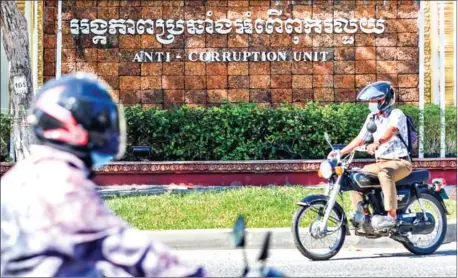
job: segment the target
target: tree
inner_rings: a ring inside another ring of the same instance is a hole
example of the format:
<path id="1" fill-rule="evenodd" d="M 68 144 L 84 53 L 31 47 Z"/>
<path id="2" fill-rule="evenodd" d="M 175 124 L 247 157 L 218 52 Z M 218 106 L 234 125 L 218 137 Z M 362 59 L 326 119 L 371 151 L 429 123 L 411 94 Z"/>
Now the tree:
<path id="1" fill-rule="evenodd" d="M 9 85 L 11 100 L 10 108 L 13 120 L 11 139 L 13 146 L 12 158 L 16 161 L 23 159 L 29 155 L 29 146 L 34 142 L 35 138 L 30 127 L 26 121 L 33 97 L 33 87 L 29 53 L 29 45 L 26 18 L 19 10 L 15 1 L 0 1 L 0 26 L 3 37 L 3 41 L 9 64 Z"/>

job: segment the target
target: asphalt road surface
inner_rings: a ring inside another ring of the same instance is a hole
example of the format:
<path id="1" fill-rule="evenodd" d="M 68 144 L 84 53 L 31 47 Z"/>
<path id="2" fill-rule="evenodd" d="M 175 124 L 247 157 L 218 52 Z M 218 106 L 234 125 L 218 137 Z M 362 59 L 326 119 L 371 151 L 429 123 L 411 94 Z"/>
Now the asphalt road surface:
<path id="1" fill-rule="evenodd" d="M 334 277 L 344 276 L 363 277 L 457 277 L 457 246 L 454 242 L 443 246 L 435 253 L 428 256 L 416 256 L 403 249 L 365 249 L 352 251 L 348 249 L 342 249 L 338 255 L 328 261 L 316 262 L 310 261 L 304 257 L 295 249 L 274 249 L 270 250 L 269 266 L 275 267 L 289 277 L 321 277 L 325 276 Z M 235 277 L 240 276 L 243 264 L 243 258 L 240 250 L 180 250 L 179 253 L 183 255 L 191 262 L 202 264 L 207 268 L 212 277 Z M 251 263 L 258 256 L 259 250 L 249 249 L 248 254 L 248 259 Z"/>

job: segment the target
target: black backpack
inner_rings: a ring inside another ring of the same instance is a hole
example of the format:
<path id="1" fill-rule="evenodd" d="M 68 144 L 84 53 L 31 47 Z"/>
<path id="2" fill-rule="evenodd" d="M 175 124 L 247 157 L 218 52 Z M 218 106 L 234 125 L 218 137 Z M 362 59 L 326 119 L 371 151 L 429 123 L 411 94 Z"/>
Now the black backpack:
<path id="1" fill-rule="evenodd" d="M 418 156 L 418 135 L 413 121 L 411 117 L 405 114 L 406 119 L 407 131 L 408 135 L 407 133 L 408 142 L 406 143 L 402 136 L 398 133 L 396 134 L 406 147 L 409 153 L 410 161 L 414 156 Z"/>

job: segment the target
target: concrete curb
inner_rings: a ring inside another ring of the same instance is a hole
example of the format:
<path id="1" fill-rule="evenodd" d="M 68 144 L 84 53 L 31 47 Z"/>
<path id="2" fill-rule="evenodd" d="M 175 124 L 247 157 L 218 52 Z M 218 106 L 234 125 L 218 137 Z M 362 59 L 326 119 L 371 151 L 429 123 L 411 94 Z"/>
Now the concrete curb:
<path id="1" fill-rule="evenodd" d="M 97 186 L 96 188 L 99 193 L 102 197 L 118 197 L 154 195 L 186 193 L 196 192 L 219 191 L 233 190 L 245 188 L 242 186 L 193 186 L 193 187 L 174 185 L 169 185 L 165 186 L 161 185 L 127 185 L 125 186 Z"/>
<path id="2" fill-rule="evenodd" d="M 100 195 L 105 198 L 110 197 L 144 196 L 147 195 L 175 194 L 180 193 L 203 192 L 235 190 L 246 188 L 250 186 L 198 186 L 200 185 L 192 186 L 168 185 L 167 186 L 161 185 L 126 185 L 122 186 L 97 186 L 96 188 Z M 456 200 L 456 184 L 451 186 L 446 186 L 445 190 L 451 200 Z M 308 185 L 303 188 L 310 189 L 323 190 L 324 187 L 320 185 Z M 262 188 L 277 188 L 280 186 L 270 185 L 264 186 Z M 296 187 L 287 185 L 284 187 Z"/>
<path id="3" fill-rule="evenodd" d="M 231 229 L 204 229 L 200 230 L 181 230 L 159 231 L 151 231 L 152 236 L 156 239 L 176 249 L 232 249 L 231 234 Z M 284 249 L 296 249 L 290 228 L 263 228 L 259 229 L 247 229 L 247 244 L 248 248 L 252 248 L 259 249 L 267 231 L 272 231 L 271 244 L 271 248 Z M 347 236 L 345 240 L 344 248 L 404 248 L 401 244 L 389 238 L 367 239 L 363 237 L 351 236 Z M 456 242 L 457 235 L 456 222 L 448 222 L 447 232 L 444 243 Z"/>

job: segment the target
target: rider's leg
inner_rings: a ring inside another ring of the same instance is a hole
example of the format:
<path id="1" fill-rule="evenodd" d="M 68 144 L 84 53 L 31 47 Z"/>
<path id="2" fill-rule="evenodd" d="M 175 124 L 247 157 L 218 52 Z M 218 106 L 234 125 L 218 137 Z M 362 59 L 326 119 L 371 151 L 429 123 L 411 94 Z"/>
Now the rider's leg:
<path id="1" fill-rule="evenodd" d="M 385 209 L 390 217 L 381 219 L 379 225 L 382 226 L 393 226 L 396 220 L 397 200 L 397 192 L 395 182 L 400 180 L 404 178 L 410 174 L 412 170 L 412 166 L 410 162 L 403 160 L 389 160 L 385 161 L 380 161 L 380 173 L 379 171 L 378 176 L 380 183 L 384 196 L 384 203 Z"/>
<path id="2" fill-rule="evenodd" d="M 350 195 L 351 197 L 352 207 L 354 211 L 357 211 L 357 207 L 359 202 L 363 201 L 362 193 L 357 191 L 351 191 Z M 369 164 L 365 166 L 360 170 L 364 172 L 369 172 L 375 175 L 376 175 L 379 173 L 380 169 L 380 165 L 377 163 L 372 163 L 374 164 Z"/>
<path id="3" fill-rule="evenodd" d="M 363 201 L 363 196 L 361 192 L 355 191 L 351 191 L 350 194 L 352 204 L 352 208 L 353 212 L 350 215 L 350 219 L 356 220 L 358 214 L 364 212 L 358 212 L 358 204 Z M 373 164 L 369 164 L 362 168 L 363 173 L 364 172 L 368 172 L 377 175 L 380 170 L 379 164 L 375 163 Z M 353 228 L 355 227 L 350 227 Z"/>
<path id="4" fill-rule="evenodd" d="M 356 211 L 358 209 L 357 206 L 359 202 L 363 201 L 363 197 L 361 192 L 355 191 L 351 191 L 350 194 L 352 205 L 353 210 Z"/>

